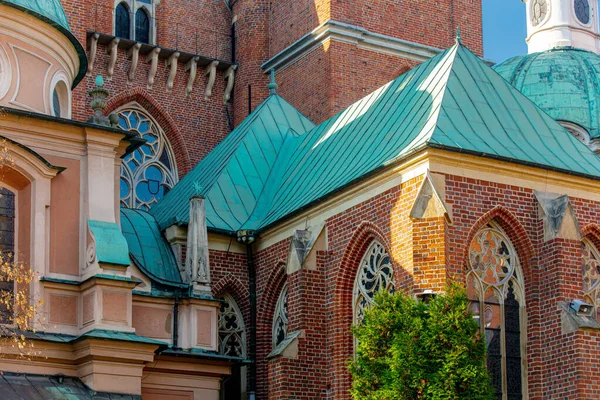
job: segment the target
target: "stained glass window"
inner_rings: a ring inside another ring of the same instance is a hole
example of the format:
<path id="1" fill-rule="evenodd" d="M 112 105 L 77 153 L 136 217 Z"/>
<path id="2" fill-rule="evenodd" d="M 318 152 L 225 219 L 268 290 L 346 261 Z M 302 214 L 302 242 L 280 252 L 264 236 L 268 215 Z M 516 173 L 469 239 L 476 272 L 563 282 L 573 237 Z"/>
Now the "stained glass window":
<path id="1" fill-rule="evenodd" d="M 515 250 L 505 234 L 496 225 L 490 225 L 478 232 L 469 247 L 467 288 L 474 317 L 480 322 L 481 330 L 485 336 L 488 348 L 487 359 L 488 370 L 498 399 L 523 399 L 525 381 L 523 377 L 524 368 L 522 358 L 525 336 L 521 320 L 524 314 L 523 278 Z"/>
<path id="2" fill-rule="evenodd" d="M 241 357 L 245 357 L 246 352 L 245 345 L 245 335 L 243 317 L 237 305 L 231 296 L 226 295 L 221 298 L 222 303 L 219 314 L 219 345 L 220 353 L 232 356 Z"/>
<path id="3" fill-rule="evenodd" d="M 135 20 L 135 40 L 138 42 L 149 43 L 150 39 L 150 23 L 149 19 L 148 14 L 142 7 L 136 11 Z"/>
<path id="4" fill-rule="evenodd" d="M 600 254 L 594 245 L 588 239 L 584 238 L 582 241 L 583 247 L 583 288 L 585 297 L 585 301 L 594 306 L 596 312 L 600 317 Z"/>
<path id="5" fill-rule="evenodd" d="M 130 39 L 130 22 L 129 9 L 127 5 L 123 2 L 118 4 L 115 10 L 115 36 L 125 39 Z"/>
<path id="6" fill-rule="evenodd" d="M 160 128 L 150 117 L 140 110 L 136 109 L 128 109 L 118 112 L 119 124 L 122 129 L 135 132 L 147 142 L 126 157 L 121 165 L 120 192 L 120 203 L 122 207 L 148 210 L 170 190 L 178 180 L 176 165 L 172 151 L 164 133 Z"/>
<path id="7" fill-rule="evenodd" d="M 273 347 L 277 346 L 286 338 L 288 331 L 288 289 L 286 284 L 283 288 L 278 299 L 274 313 L 272 333 Z"/>
<path id="8" fill-rule="evenodd" d="M 583 24 L 588 24 L 590 21 L 590 8 L 589 1 L 587 0 L 574 0 L 574 4 L 575 12 L 576 15 L 578 20 Z"/>
<path id="9" fill-rule="evenodd" d="M 373 299 L 377 291 L 384 290 L 394 292 L 395 288 L 393 269 L 390 258 L 384 246 L 375 240 L 367 250 L 360 263 L 359 268 L 355 282 L 353 294 L 353 315 L 354 323 L 357 324 L 362 320 L 365 308 L 375 303 Z"/>

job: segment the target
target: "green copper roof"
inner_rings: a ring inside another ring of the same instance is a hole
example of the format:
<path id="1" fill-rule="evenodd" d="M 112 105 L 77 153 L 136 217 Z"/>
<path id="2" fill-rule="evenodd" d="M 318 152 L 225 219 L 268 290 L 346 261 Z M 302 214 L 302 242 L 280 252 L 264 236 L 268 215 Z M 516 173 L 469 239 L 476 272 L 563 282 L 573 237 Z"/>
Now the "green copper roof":
<path id="1" fill-rule="evenodd" d="M 128 246 L 127 242 L 117 224 L 101 221 L 89 220 L 88 223 L 89 228 L 94 238 L 96 246 L 96 256 L 99 262 L 111 264 L 126 265 L 130 265 Z"/>
<path id="2" fill-rule="evenodd" d="M 60 0 L 0 0 L 0 4 L 2 4 L 16 8 L 41 20 L 53 26 L 66 36 L 74 46 L 79 56 L 80 63 L 78 75 L 75 78 L 72 87 L 74 89 L 84 76 L 87 69 L 87 57 L 84 48 L 75 37 L 71 31 L 66 14 Z"/>
<path id="3" fill-rule="evenodd" d="M 592 139 L 600 136 L 600 56 L 594 53 L 574 48 L 558 48 L 551 50 L 512 58 L 495 67 L 497 72 L 556 120 L 567 121 L 578 125 L 586 129 Z"/>
<path id="4" fill-rule="evenodd" d="M 232 150 L 216 149 L 151 210 L 163 228 L 175 222 L 187 223 L 188 200 L 193 191 L 192 185 L 202 173 L 201 184 L 211 203 L 207 213 L 210 227 L 231 231 L 242 229 L 260 230 L 426 147 L 462 152 L 600 179 L 600 159 L 586 147 L 460 43 L 377 90 L 330 119 L 304 134 L 291 133 L 286 135 L 269 169 L 262 172 L 254 160 L 259 157 L 263 144 L 279 138 L 286 125 L 276 125 L 279 129 L 262 129 L 260 140 L 252 139 L 253 146 L 248 149 L 232 138 L 224 144 Z M 241 127 L 246 138 L 254 138 L 255 130 L 248 127 L 273 101 L 282 102 L 279 97 L 270 97 Z M 235 170 L 234 179 L 223 177 L 224 163 Z M 247 155 L 232 166 L 232 154 L 244 150 Z M 297 118 L 297 111 L 288 106 L 285 116 Z M 238 184 L 249 189 L 247 195 L 241 190 L 232 191 Z M 243 132 L 233 131 L 233 138 Z"/>
<path id="5" fill-rule="evenodd" d="M 169 245 L 163 237 L 159 228 L 153 216 L 141 210 L 121 208 L 121 228 L 129 246 L 130 255 L 137 267 L 141 269 L 144 273 L 157 282 L 169 285 L 177 285 L 182 284 L 180 273 L 173 253 Z"/>
<path id="6" fill-rule="evenodd" d="M 260 206 L 259 202 L 271 188 L 267 184 L 278 171 L 273 170 L 275 165 L 283 165 L 289 150 L 294 148 L 293 140 L 315 126 L 292 106 L 278 95 L 272 94 L 262 103 L 160 201 L 151 208 L 150 212 L 156 219 L 162 229 L 174 224 L 187 224 L 189 216 L 189 199 L 192 195 L 201 194 L 206 198 L 207 223 L 209 227 L 229 231 L 235 231 L 252 215 L 256 208 Z"/>
<path id="7" fill-rule="evenodd" d="M 13 5 L 26 10 L 31 11 L 31 14 L 36 14 L 61 26 L 70 32 L 70 29 L 68 21 L 60 0 L 3 0 L 4 3 Z"/>

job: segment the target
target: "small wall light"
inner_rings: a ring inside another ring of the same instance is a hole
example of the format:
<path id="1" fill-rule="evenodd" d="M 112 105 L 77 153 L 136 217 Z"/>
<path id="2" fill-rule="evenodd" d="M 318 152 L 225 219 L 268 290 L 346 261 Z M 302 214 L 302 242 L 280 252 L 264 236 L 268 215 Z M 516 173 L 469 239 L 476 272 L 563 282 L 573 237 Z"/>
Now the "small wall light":
<path id="1" fill-rule="evenodd" d="M 421 301 L 425 303 L 429 303 L 436 295 L 431 289 L 424 289 L 422 293 L 418 294 L 417 295 L 416 297 Z"/>
<path id="2" fill-rule="evenodd" d="M 238 231 L 237 232 L 237 241 L 240 243 L 248 245 L 254 242 L 256 238 L 256 234 L 254 230 L 240 230 Z"/>
<path id="3" fill-rule="evenodd" d="M 593 313 L 594 309 L 592 305 L 581 300 L 579 300 L 575 299 L 570 302 L 570 308 L 580 317 L 591 317 Z"/>

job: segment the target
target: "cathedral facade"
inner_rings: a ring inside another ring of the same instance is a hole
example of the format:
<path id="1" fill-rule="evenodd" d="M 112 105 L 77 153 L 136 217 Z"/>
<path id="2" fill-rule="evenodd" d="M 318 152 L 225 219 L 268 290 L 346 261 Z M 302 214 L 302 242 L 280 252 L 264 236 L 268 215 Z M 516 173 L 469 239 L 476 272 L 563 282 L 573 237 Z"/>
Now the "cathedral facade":
<path id="1" fill-rule="evenodd" d="M 11 399 L 47 398 L 184 399 L 348 399 L 351 379 L 347 366 L 355 347 L 351 331 L 378 290 L 405 290 L 418 298 L 443 293 L 450 280 L 464 283 L 488 346 L 487 364 L 498 399 L 596 399 L 600 388 L 595 375 L 600 365 L 600 124 L 600 29 L 597 3 L 589 0 L 526 0 L 529 53 L 493 66 L 483 57 L 481 1 L 315 0 L 115 0 L 112 4 L 71 0 L 0 0 L 0 136 L 10 158 L 0 166 L 0 246 L 37 274 L 28 290 L 34 303 L 43 300 L 33 332 L 23 332 L 36 351 L 24 358 L 4 340 L 0 348 L 0 390 Z M 14 292 L 20 286 L 7 282 L 0 289 Z"/>

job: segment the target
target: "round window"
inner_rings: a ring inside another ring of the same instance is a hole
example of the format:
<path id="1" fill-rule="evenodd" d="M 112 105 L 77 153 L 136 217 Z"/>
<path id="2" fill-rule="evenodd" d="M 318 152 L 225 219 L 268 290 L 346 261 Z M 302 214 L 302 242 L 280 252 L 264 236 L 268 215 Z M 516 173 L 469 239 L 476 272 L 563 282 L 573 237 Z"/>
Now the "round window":
<path id="1" fill-rule="evenodd" d="M 574 4 L 575 14 L 577 18 L 582 24 L 586 25 L 590 23 L 590 5 L 588 0 L 574 0 Z"/>
<path id="2" fill-rule="evenodd" d="M 545 20 L 548 13 L 548 0 L 533 0 L 531 7 L 531 19 L 533 26 L 537 26 Z"/>

